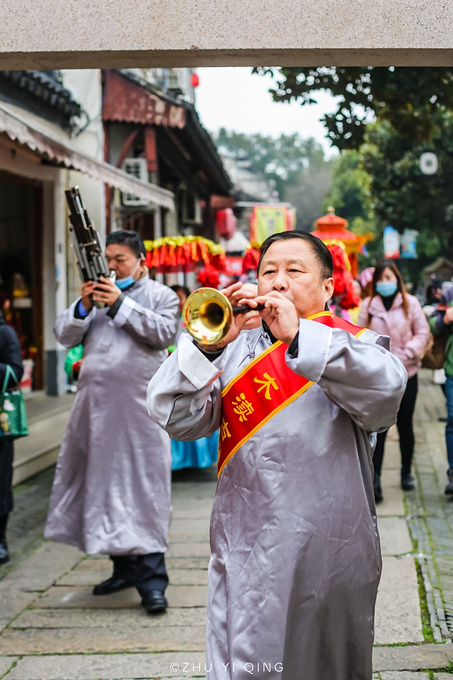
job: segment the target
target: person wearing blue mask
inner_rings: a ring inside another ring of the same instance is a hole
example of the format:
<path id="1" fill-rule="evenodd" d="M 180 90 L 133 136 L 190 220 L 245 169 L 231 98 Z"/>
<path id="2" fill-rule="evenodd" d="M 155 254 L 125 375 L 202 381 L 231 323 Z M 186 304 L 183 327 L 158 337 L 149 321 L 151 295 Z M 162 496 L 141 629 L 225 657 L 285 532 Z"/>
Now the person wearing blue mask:
<path id="1" fill-rule="evenodd" d="M 390 351 L 398 357 L 406 368 L 408 375 L 407 386 L 398 412 L 397 423 L 401 456 L 401 486 L 403 490 L 408 491 L 415 489 L 411 471 L 415 440 L 413 429 L 413 417 L 418 387 L 418 372 L 421 360 L 430 343 L 430 330 L 421 306 L 417 298 L 407 293 L 401 274 L 393 260 L 384 260 L 376 265 L 372 282 L 371 297 L 364 300 L 359 313 L 357 324 L 371 329 L 382 335 L 387 335 L 390 339 Z M 386 436 L 385 432 L 377 435 L 377 442 L 373 457 L 374 469 L 374 494 L 377 503 L 382 501 L 381 474 Z"/>
<path id="2" fill-rule="evenodd" d="M 113 575 L 94 587 L 93 594 L 99 596 L 113 593 L 136 586 L 146 611 L 151 614 L 164 611 L 168 605 L 164 594 L 168 581 L 164 557 L 167 546 L 171 506 L 171 454 L 169 436 L 148 417 L 146 405 L 146 385 L 167 357 L 167 348 L 174 340 L 177 328 L 178 297 L 171 289 L 150 279 L 145 265 L 144 246 L 137 233 L 120 229 L 107 237 L 106 258 L 109 269 L 115 272 L 116 281 L 106 278 L 82 284 L 81 297 L 57 318 L 54 331 L 58 341 L 67 347 L 83 344 L 83 363 L 79 374 L 78 387 L 56 469 L 45 533 L 46 538 L 74 546 L 87 553 L 109 555 L 113 563 Z"/>

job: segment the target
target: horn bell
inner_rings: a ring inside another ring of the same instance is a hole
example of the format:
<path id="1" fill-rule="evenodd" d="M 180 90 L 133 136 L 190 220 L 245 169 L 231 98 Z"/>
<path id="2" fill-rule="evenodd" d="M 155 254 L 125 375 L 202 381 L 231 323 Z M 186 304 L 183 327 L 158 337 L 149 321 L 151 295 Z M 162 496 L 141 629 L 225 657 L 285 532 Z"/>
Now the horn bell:
<path id="1" fill-rule="evenodd" d="M 185 328 L 192 337 L 199 342 L 205 344 L 214 344 L 223 339 L 231 327 L 233 316 L 233 309 L 228 299 L 216 289 L 207 287 L 203 287 L 196 290 L 188 296 L 183 308 L 182 317 Z"/>

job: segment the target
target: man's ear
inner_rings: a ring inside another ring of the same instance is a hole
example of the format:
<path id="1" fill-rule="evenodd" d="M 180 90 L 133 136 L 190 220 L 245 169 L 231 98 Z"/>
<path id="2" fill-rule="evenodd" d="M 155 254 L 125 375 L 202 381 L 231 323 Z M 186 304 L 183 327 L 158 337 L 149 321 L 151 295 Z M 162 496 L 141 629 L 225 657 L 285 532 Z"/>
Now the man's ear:
<path id="1" fill-rule="evenodd" d="M 323 283 L 325 292 L 325 301 L 327 302 L 332 298 L 334 290 L 335 282 L 333 277 L 329 277 L 325 279 L 324 279 Z"/>

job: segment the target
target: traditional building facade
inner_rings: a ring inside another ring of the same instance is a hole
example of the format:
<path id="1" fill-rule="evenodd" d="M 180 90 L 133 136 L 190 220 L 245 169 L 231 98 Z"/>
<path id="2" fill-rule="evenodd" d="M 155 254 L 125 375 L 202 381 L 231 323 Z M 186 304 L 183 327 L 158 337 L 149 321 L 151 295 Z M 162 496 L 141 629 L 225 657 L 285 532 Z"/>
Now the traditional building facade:
<path id="1" fill-rule="evenodd" d="M 229 194 L 231 184 L 208 134 L 202 128 L 193 105 L 193 91 L 185 95 L 181 86 L 191 82 L 189 74 L 165 73 L 164 69 L 155 69 L 146 75 L 167 84 L 168 94 L 136 72 L 91 70 L 0 72 L 0 305 L 20 336 L 24 358 L 33 363 L 32 388 L 52 395 L 61 393 L 67 388 L 63 368 L 65 351 L 54 339 L 53 324 L 56 317 L 79 292 L 80 282 L 69 238 L 64 189 L 79 184 L 85 205 L 104 242 L 107 231 L 122 228 L 133 228 L 144 238 L 152 239 L 162 235 L 188 232 L 214 235 L 214 222 L 209 210 L 211 194 Z M 126 96 L 114 101 L 118 89 Z"/>

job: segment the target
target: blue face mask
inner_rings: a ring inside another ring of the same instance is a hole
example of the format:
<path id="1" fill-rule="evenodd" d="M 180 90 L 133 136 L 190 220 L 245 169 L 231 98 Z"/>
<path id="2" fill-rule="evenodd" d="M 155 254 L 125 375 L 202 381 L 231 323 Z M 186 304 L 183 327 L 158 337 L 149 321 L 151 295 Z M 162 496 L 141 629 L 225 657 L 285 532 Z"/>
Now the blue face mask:
<path id="1" fill-rule="evenodd" d="M 115 284 L 121 289 L 119 290 L 123 290 L 132 285 L 135 281 L 132 275 L 131 275 L 123 279 L 117 280 L 116 279 Z"/>
<path id="2" fill-rule="evenodd" d="M 391 297 L 396 293 L 397 289 L 397 282 L 385 281 L 387 282 L 380 282 L 376 284 L 376 292 L 383 297 Z"/>
<path id="3" fill-rule="evenodd" d="M 134 276 L 140 264 L 140 260 L 139 259 L 131 275 L 122 279 L 118 280 L 115 281 L 116 285 L 121 289 L 119 290 L 123 290 L 127 288 L 132 285 L 135 281 Z"/>

